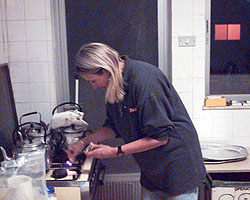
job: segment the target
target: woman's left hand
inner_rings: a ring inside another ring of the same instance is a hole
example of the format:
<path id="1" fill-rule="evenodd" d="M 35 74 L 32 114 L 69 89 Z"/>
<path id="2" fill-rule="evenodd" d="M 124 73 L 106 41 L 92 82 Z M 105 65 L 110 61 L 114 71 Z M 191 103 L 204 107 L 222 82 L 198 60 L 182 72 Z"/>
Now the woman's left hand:
<path id="1" fill-rule="evenodd" d="M 85 155 L 88 157 L 103 158 L 116 157 L 117 155 L 117 147 L 112 147 L 107 145 L 99 144 L 90 143 L 90 144 L 93 148 L 92 150 L 88 152 L 84 151 Z"/>

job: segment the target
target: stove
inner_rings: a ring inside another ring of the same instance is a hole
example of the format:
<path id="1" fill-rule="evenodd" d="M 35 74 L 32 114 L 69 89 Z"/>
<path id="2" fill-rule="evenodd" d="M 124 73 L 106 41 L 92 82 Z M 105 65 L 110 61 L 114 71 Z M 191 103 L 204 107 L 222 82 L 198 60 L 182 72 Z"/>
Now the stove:
<path id="1" fill-rule="evenodd" d="M 91 200 L 94 198 L 96 189 L 97 186 L 103 183 L 105 167 L 101 162 L 100 159 L 91 158 L 87 158 L 83 161 L 76 161 L 78 162 L 71 165 L 64 162 L 58 162 L 57 160 L 53 161 L 50 169 L 46 175 L 46 179 L 47 185 L 58 187 L 80 187 L 81 199 L 87 200 Z"/>

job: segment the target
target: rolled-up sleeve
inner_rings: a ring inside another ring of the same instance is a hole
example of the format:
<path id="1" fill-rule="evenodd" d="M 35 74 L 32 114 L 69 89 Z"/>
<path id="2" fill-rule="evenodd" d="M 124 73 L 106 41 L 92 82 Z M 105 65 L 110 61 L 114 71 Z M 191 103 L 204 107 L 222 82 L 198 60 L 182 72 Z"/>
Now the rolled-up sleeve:
<path id="1" fill-rule="evenodd" d="M 139 107 L 139 114 L 140 120 L 142 124 L 142 132 L 144 136 L 147 136 L 160 141 L 168 139 L 170 134 L 174 131 L 174 125 L 172 121 L 170 120 L 173 110 L 172 112 L 171 106 L 166 96 L 165 96 L 156 95 L 145 98 L 145 99 Z"/>

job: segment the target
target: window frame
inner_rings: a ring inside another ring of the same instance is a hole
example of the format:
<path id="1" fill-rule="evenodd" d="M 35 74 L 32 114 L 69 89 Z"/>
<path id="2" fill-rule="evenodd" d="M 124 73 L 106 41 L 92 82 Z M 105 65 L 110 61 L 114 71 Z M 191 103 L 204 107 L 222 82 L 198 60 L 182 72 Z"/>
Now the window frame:
<path id="1" fill-rule="evenodd" d="M 249 101 L 250 99 L 250 94 L 210 94 L 210 57 L 211 39 L 211 0 L 206 0 L 206 8 L 205 17 L 206 23 L 205 47 L 205 89 L 205 94 L 207 97 L 214 96 L 221 96 L 226 97 L 227 102 L 234 101 L 240 102 L 245 101 Z"/>

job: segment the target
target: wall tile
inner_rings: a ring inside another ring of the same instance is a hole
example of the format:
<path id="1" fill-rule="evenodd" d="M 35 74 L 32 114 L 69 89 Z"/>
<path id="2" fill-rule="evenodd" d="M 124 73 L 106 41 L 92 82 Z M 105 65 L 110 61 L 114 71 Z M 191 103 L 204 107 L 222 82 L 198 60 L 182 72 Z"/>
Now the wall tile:
<path id="1" fill-rule="evenodd" d="M 45 15 L 46 19 L 49 19 L 50 21 L 51 17 L 51 5 L 50 1 L 52 0 L 45 0 L 45 11 L 46 11 Z"/>
<path id="2" fill-rule="evenodd" d="M 211 119 L 194 119 L 193 122 L 199 136 L 199 137 L 204 138 L 212 138 L 213 134 L 213 120 Z"/>
<path id="3" fill-rule="evenodd" d="M 6 3 L 6 14 L 7 20 L 24 20 L 24 15 L 25 17 L 24 10 L 24 0 L 7 0 Z"/>
<path id="4" fill-rule="evenodd" d="M 3 33 L 3 27 L 2 23 L 3 23 L 1 19 L 0 22 L 0 43 L 3 43 L 4 42 Z M 1 12 L 1 9 L 0 11 Z M 1 14 L 0 15 L 1 17 Z"/>
<path id="5" fill-rule="evenodd" d="M 202 137 L 200 136 L 198 132 L 199 139 L 202 146 L 202 144 L 212 143 L 213 142 L 213 138 L 211 137 L 212 138 Z"/>
<path id="6" fill-rule="evenodd" d="M 188 113 L 191 118 L 193 114 L 192 96 L 192 93 L 190 92 L 178 92 L 179 95 L 184 105 L 187 110 Z"/>
<path id="7" fill-rule="evenodd" d="M 27 51 L 28 61 L 32 62 L 39 61 L 48 61 L 47 54 L 48 54 L 47 51 L 47 42 L 40 42 L 34 41 L 36 42 L 27 42 Z"/>
<path id="8" fill-rule="evenodd" d="M 21 116 L 32 111 L 31 108 L 30 103 L 18 103 L 17 101 L 16 105 L 16 109 L 19 122 L 21 121 L 19 120 Z"/>
<path id="9" fill-rule="evenodd" d="M 196 40 L 197 45 L 193 48 L 193 60 L 194 58 L 196 59 L 205 60 L 205 38 L 203 37 L 197 37 Z"/>
<path id="10" fill-rule="evenodd" d="M 51 112 L 50 113 L 52 114 L 53 109 L 58 105 L 56 101 L 54 102 L 50 102 L 50 110 Z"/>
<path id="11" fill-rule="evenodd" d="M 194 16 L 193 21 L 194 31 L 193 31 L 195 36 L 198 37 L 204 37 L 206 32 L 205 27 L 206 27 L 206 23 L 205 18 L 204 16 Z"/>
<path id="12" fill-rule="evenodd" d="M 172 74 L 174 80 L 179 79 L 190 79 L 192 76 L 192 61 L 177 59 L 179 60 L 175 59 L 177 60 L 173 61 L 174 66 L 175 66 L 172 70 L 173 76 Z"/>
<path id="13" fill-rule="evenodd" d="M 214 110 L 213 113 L 213 117 L 214 119 L 221 118 L 228 118 L 232 119 L 233 114 L 232 110 Z"/>
<path id="14" fill-rule="evenodd" d="M 55 71 L 53 62 L 48 62 L 49 80 L 51 82 L 55 82 Z"/>
<path id="15" fill-rule="evenodd" d="M 51 82 L 49 83 L 50 97 L 50 102 L 56 102 L 57 101 L 56 94 L 56 86 L 55 82 Z"/>
<path id="16" fill-rule="evenodd" d="M 30 94 L 31 92 L 30 98 L 30 102 L 33 103 L 48 103 L 50 102 L 49 89 L 49 83 L 45 83 L 42 82 L 38 83 L 32 83 L 28 84 L 30 85 Z"/>
<path id="17" fill-rule="evenodd" d="M 27 60 L 27 53 L 26 42 L 8 42 L 8 50 L 9 58 L 10 62 L 26 62 Z"/>
<path id="18" fill-rule="evenodd" d="M 176 1 L 172 1 L 172 4 L 173 16 L 183 16 L 192 15 L 193 13 L 193 0 L 184 0 L 186 1 L 180 0 L 174 0 Z"/>
<path id="19" fill-rule="evenodd" d="M 26 20 L 26 27 L 27 41 L 45 41 L 46 39 L 46 21 L 44 20 Z"/>
<path id="20" fill-rule="evenodd" d="M 250 117 L 247 118 L 243 117 L 241 118 L 234 118 L 233 121 L 233 136 L 235 137 L 240 136 L 249 137 L 249 141 L 250 139 Z"/>
<path id="21" fill-rule="evenodd" d="M 45 13 L 46 15 L 45 6 L 45 1 L 43 0 L 24 0 L 25 2 L 25 17 L 27 20 L 38 19 L 45 19 Z"/>
<path id="22" fill-rule="evenodd" d="M 193 24 L 193 17 L 191 16 L 177 16 L 179 17 L 174 17 L 172 20 L 172 37 L 185 36 L 192 36 L 193 34 L 193 28 L 192 30 Z"/>
<path id="23" fill-rule="evenodd" d="M 193 98 L 202 99 L 205 97 L 205 83 L 204 79 L 193 79 Z"/>
<path id="24" fill-rule="evenodd" d="M 182 79 L 175 79 L 173 80 L 173 84 L 175 88 L 178 93 L 183 92 L 192 92 L 192 87 L 193 87 L 192 83 L 192 79 L 188 78 L 184 78 Z"/>
<path id="25" fill-rule="evenodd" d="M 4 20 L 3 19 L 3 11 L 5 11 L 4 7 L 5 9 L 5 1 L 4 0 L 0 0 L 0 21 Z M 5 12 L 4 15 L 5 17 Z"/>
<path id="26" fill-rule="evenodd" d="M 7 21 L 8 36 L 8 40 L 9 42 L 20 41 L 26 41 L 25 25 L 25 21 Z"/>
<path id="27" fill-rule="evenodd" d="M 22 103 L 29 103 L 30 101 L 30 95 L 29 84 L 27 83 L 14 83 L 12 84 L 13 90 L 13 91 L 15 102 Z"/>
<path id="28" fill-rule="evenodd" d="M 202 78 L 205 82 L 205 59 L 201 59 L 193 58 L 193 66 L 192 77 L 195 78 Z"/>
<path id="29" fill-rule="evenodd" d="M 249 137 L 245 137 L 235 136 L 237 137 L 233 137 L 232 140 L 233 140 L 232 144 L 237 145 L 244 146 L 242 147 L 250 148 L 250 137 L 248 136 Z"/>
<path id="30" fill-rule="evenodd" d="M 53 50 L 53 46 L 52 41 L 47 41 L 47 49 L 48 53 L 47 51 L 48 59 L 48 61 L 52 62 L 54 60 L 53 57 L 53 52 L 54 54 Z"/>
<path id="31" fill-rule="evenodd" d="M 227 144 L 231 145 L 234 144 L 233 140 L 231 136 L 229 137 L 223 136 L 225 137 L 214 137 L 213 135 L 213 139 L 212 143 L 221 144 Z"/>
<path id="32" fill-rule="evenodd" d="M 3 33 L 2 31 L 3 38 L 3 42 L 6 43 L 8 42 L 7 26 L 7 21 L 5 20 L 6 21 L 2 21 L 2 27 Z"/>
<path id="33" fill-rule="evenodd" d="M 9 69 L 10 68 L 11 81 L 14 83 L 28 83 L 29 81 L 29 74 L 27 62 L 22 62 L 18 63 L 10 63 Z"/>
<path id="34" fill-rule="evenodd" d="M 194 8 L 194 15 L 197 16 L 205 16 L 205 8 L 206 10 L 205 5 L 205 0 L 193 0 Z"/>
<path id="35" fill-rule="evenodd" d="M 198 99 L 194 99 L 193 97 L 193 119 L 207 119 L 211 118 L 212 120 L 213 114 L 213 110 L 202 110 L 202 108 L 204 105 L 204 98 Z"/>
<path id="36" fill-rule="evenodd" d="M 178 38 L 173 38 L 172 44 L 173 52 L 173 62 L 179 62 L 185 60 L 185 61 L 188 60 L 190 62 L 192 62 L 193 56 L 193 47 L 179 47 L 178 44 Z"/>
<path id="37" fill-rule="evenodd" d="M 50 108 L 50 103 L 32 103 L 31 106 L 31 110 L 39 112 L 41 115 L 42 122 L 43 120 L 45 123 L 49 123 L 51 119 L 51 112 L 52 112 Z"/>
<path id="38" fill-rule="evenodd" d="M 49 77 L 48 62 L 28 62 L 29 76 L 29 81 L 32 82 L 47 82 L 49 81 Z"/>
<path id="39" fill-rule="evenodd" d="M 46 40 L 52 41 L 52 27 L 51 20 L 46 20 L 46 34 L 47 32 L 46 36 Z"/>
<path id="40" fill-rule="evenodd" d="M 248 109 L 246 110 L 232 110 L 233 118 L 249 118 L 250 116 L 250 110 Z"/>
<path id="41" fill-rule="evenodd" d="M 0 43 L 0 63 L 5 63 L 7 60 L 5 54 L 4 47 L 4 43 Z"/>
<path id="42" fill-rule="evenodd" d="M 214 118 L 213 121 L 213 137 L 216 138 L 223 138 L 221 137 L 228 138 L 232 138 L 233 134 L 233 131 L 232 118 Z"/>

